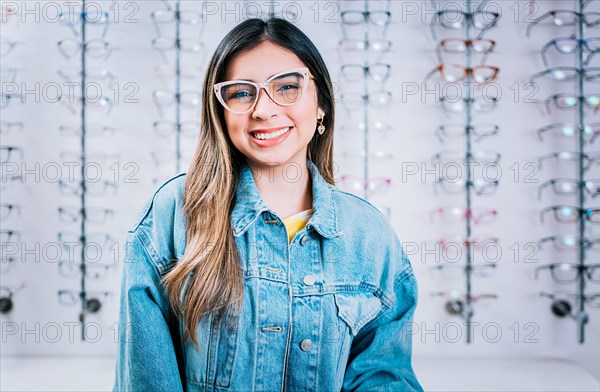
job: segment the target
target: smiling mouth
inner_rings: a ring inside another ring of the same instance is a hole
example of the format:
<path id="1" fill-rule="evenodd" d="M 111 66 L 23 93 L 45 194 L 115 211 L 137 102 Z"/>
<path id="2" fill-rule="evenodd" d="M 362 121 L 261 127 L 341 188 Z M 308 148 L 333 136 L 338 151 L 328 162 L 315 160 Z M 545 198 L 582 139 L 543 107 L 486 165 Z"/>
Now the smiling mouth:
<path id="1" fill-rule="evenodd" d="M 251 132 L 252 136 L 257 139 L 262 140 L 267 140 L 274 139 L 283 135 L 289 132 L 293 127 L 286 127 L 277 131 L 268 133 L 266 132 L 261 132 L 259 131 L 255 132 Z"/>

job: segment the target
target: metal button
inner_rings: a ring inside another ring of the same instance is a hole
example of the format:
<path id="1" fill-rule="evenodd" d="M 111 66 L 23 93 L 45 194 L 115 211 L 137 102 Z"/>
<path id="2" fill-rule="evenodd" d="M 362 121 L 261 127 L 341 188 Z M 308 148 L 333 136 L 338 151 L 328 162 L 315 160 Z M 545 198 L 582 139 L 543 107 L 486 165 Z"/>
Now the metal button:
<path id="1" fill-rule="evenodd" d="M 301 238 L 300 243 L 301 246 L 305 246 L 308 242 L 311 239 L 306 235 Z"/>
<path id="2" fill-rule="evenodd" d="M 307 351 L 311 350 L 313 345 L 311 340 L 309 339 L 304 339 L 300 344 L 300 346 L 301 350 L 306 352 Z"/>
<path id="3" fill-rule="evenodd" d="M 306 275 L 303 280 L 304 284 L 310 286 L 314 284 L 316 280 L 316 279 L 314 275 Z"/>

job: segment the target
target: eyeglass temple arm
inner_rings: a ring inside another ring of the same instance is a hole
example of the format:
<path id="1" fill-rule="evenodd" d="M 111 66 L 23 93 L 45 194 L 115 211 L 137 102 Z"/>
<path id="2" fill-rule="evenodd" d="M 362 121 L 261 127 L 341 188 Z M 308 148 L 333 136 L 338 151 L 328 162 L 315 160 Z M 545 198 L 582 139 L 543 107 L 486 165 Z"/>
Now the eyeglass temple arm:
<path id="1" fill-rule="evenodd" d="M 531 33 L 531 30 L 544 19 L 551 14 L 552 11 L 550 11 L 542 15 L 533 21 L 527 26 L 526 33 L 526 37 L 530 37 Z"/>
<path id="2" fill-rule="evenodd" d="M 25 283 L 21 283 L 17 288 L 12 291 L 10 291 L 10 297 L 14 296 L 16 294 L 20 291 L 25 287 Z"/>
<path id="3" fill-rule="evenodd" d="M 104 11 L 106 12 L 102 12 L 103 17 L 104 15 L 105 20 L 104 27 L 101 37 L 103 39 L 105 38 L 109 27 L 109 15 L 108 11 Z"/>
<path id="4" fill-rule="evenodd" d="M 540 222 L 543 223 L 544 223 L 544 216 L 547 212 L 552 210 L 552 207 L 546 207 L 540 211 Z"/>
<path id="5" fill-rule="evenodd" d="M 552 102 L 558 98 L 558 94 L 555 94 L 545 99 L 544 104 L 548 115 L 552 114 L 551 107 L 551 102 Z M 581 104 L 580 102 L 579 104 Z"/>
<path id="6" fill-rule="evenodd" d="M 554 301 L 555 297 L 553 294 L 545 292 L 544 293 L 543 291 L 539 293 L 539 296 L 543 298 L 547 298 Z"/>
<path id="7" fill-rule="evenodd" d="M 543 137 L 542 136 L 544 133 L 549 131 L 554 128 L 558 125 L 562 125 L 559 123 L 553 123 L 555 124 L 548 125 L 538 129 L 536 132 L 536 133 L 538 137 L 539 141 L 543 141 Z"/>
<path id="8" fill-rule="evenodd" d="M 470 296 L 470 298 L 469 298 L 471 302 L 477 302 L 478 300 L 485 299 L 498 299 L 498 295 L 496 294 L 487 293 L 485 294 L 481 294 L 474 296 Z"/>
<path id="9" fill-rule="evenodd" d="M 441 64 L 437 66 L 431 71 L 426 75 L 425 80 L 427 80 L 431 78 L 436 72 L 441 71 L 443 66 Z"/>
<path id="10" fill-rule="evenodd" d="M 551 237 L 545 237 L 538 240 L 537 245 L 541 248 L 543 248 L 543 244 L 550 241 L 554 241 L 557 239 L 553 236 L 549 236 Z"/>
<path id="11" fill-rule="evenodd" d="M 440 127 L 437 127 L 435 132 L 436 136 L 441 143 L 445 143 L 445 142 L 442 136 L 442 130 L 444 129 L 443 126 L 438 126 Z"/>
<path id="12" fill-rule="evenodd" d="M 481 60 L 481 64 L 485 64 L 489 55 L 492 53 L 495 45 L 495 41 L 493 41 L 494 43 L 490 48 L 489 50 L 485 51 L 483 55 Z"/>
<path id="13" fill-rule="evenodd" d="M 552 153 L 541 156 L 538 160 L 538 169 L 542 169 L 543 165 L 542 166 L 543 161 L 556 157 L 556 155 L 555 153 Z"/>
<path id="14" fill-rule="evenodd" d="M 437 19 L 438 21 L 439 14 L 436 13 L 432 19 L 431 23 L 430 24 L 430 29 L 433 39 L 436 40 L 438 39 L 435 29 L 435 25 L 437 24 Z"/>
<path id="15" fill-rule="evenodd" d="M 553 183 L 553 180 L 549 180 L 539 186 L 538 189 L 538 200 L 541 200 L 542 198 L 542 193 L 544 189 Z"/>
<path id="16" fill-rule="evenodd" d="M 439 209 L 432 210 L 430 214 L 430 222 L 433 223 L 435 218 L 435 215 L 440 214 L 441 214 L 442 210 L 441 208 L 437 208 Z"/>
<path id="17" fill-rule="evenodd" d="M 535 268 L 534 273 L 534 278 L 536 281 L 539 277 L 539 272 L 545 269 L 552 269 L 554 268 L 553 265 L 545 265 L 543 266 L 539 266 Z"/>
<path id="18" fill-rule="evenodd" d="M 594 51 L 590 51 L 590 52 L 586 58 L 585 62 L 584 60 L 584 65 L 587 66 L 590 62 L 592 58 L 600 53 L 600 50 L 592 50 Z"/>
<path id="19" fill-rule="evenodd" d="M 534 80 L 538 78 L 543 77 L 544 75 L 549 73 L 549 69 L 547 69 L 542 71 L 541 71 L 534 74 L 530 76 L 529 81 L 530 83 L 534 83 Z"/>
<path id="20" fill-rule="evenodd" d="M 433 297 L 446 297 L 448 294 L 446 292 L 440 291 L 434 291 L 436 292 L 432 292 L 429 294 Z"/>

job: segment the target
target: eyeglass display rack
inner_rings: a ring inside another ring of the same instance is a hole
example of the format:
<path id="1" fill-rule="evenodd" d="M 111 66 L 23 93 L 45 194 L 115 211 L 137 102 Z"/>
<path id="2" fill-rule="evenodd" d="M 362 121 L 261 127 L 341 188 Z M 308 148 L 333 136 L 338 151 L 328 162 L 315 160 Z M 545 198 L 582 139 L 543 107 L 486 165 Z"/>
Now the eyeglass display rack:
<path id="1" fill-rule="evenodd" d="M 464 268 L 464 273 L 466 282 L 465 293 L 459 300 L 452 298 L 447 302 L 445 308 L 452 315 L 457 315 L 465 319 L 466 333 L 466 343 L 473 343 L 472 328 L 472 321 L 474 314 L 474 303 L 477 298 L 498 298 L 493 294 L 485 294 L 478 296 L 473 295 L 473 281 L 474 259 L 472 242 L 473 226 L 473 216 L 472 212 L 475 181 L 471 163 L 475 163 L 474 156 L 472 134 L 474 116 L 473 112 L 474 100 L 473 87 L 478 85 L 471 72 L 465 71 L 463 88 L 466 92 L 466 97 L 459 97 L 464 100 L 465 110 L 465 147 L 464 162 L 467 168 L 464 184 L 466 196 L 465 223 L 465 230 L 466 236 L 463 242 L 466 253 L 466 262 Z M 474 39 L 481 39 L 486 31 L 495 26 L 496 22 L 488 28 L 482 29 L 476 37 L 473 33 L 469 17 L 474 25 L 476 24 L 474 15 L 485 2 L 477 3 L 471 0 L 467 0 L 463 3 L 466 11 L 463 16 L 466 20 L 464 27 L 464 40 L 470 42 Z M 465 44 L 465 69 L 473 69 L 473 44 Z M 433 38 L 437 40 L 437 36 L 433 32 Z M 435 15 L 439 17 L 444 15 Z"/>
<path id="2" fill-rule="evenodd" d="M 370 90 L 369 81 L 370 63 L 370 57 L 366 46 L 362 50 L 363 57 L 362 62 L 363 70 L 369 70 L 368 72 L 363 72 L 362 82 L 363 108 L 362 129 L 363 127 L 362 138 L 363 147 L 360 154 L 363 159 L 362 187 L 363 192 L 362 196 L 365 200 L 369 200 L 370 196 L 369 190 L 371 177 L 370 172 L 370 166 L 371 156 L 369 148 L 369 134 L 370 136 L 369 124 L 370 116 L 368 99 Z M 364 0 L 364 4 L 362 10 L 365 20 L 364 19 L 362 42 L 365 45 L 370 45 L 371 40 L 373 39 L 370 33 L 368 16 L 372 11 L 369 6 L 370 0 Z M 379 39 L 384 39 L 388 30 L 387 27 L 390 23 L 391 15 L 389 10 L 390 6 L 390 1 L 379 2 L 385 4 L 385 10 L 379 9 L 375 12 L 388 13 L 388 19 L 385 23 L 382 35 Z M 377 206 L 377 208 L 389 218 L 390 211 L 388 207 Z M 344 39 L 346 36 L 343 18 L 340 19 L 341 27 L 344 32 Z M 377 63 L 381 60 L 386 51 L 383 49 L 377 59 Z"/>
<path id="3" fill-rule="evenodd" d="M 181 172 L 183 156 L 182 151 L 183 142 L 182 139 L 182 130 L 185 123 L 182 119 L 182 97 L 187 96 L 189 92 L 182 91 L 182 79 L 184 72 L 182 64 L 182 41 L 188 40 L 182 36 L 182 23 L 196 25 L 200 24 L 202 29 L 204 28 L 200 11 L 183 10 L 181 6 L 182 4 L 180 0 L 171 1 L 162 0 L 166 10 L 172 13 L 173 20 L 154 20 L 156 31 L 158 35 L 153 42 L 166 37 L 162 37 L 162 33 L 159 28 L 159 24 L 173 21 L 175 35 L 173 40 L 174 44 L 174 99 L 175 109 L 173 125 L 175 136 L 175 149 L 174 153 L 175 169 L 175 173 Z M 195 44 L 196 46 L 190 51 L 197 52 L 203 49 L 203 44 L 198 40 Z M 163 66 L 167 66 L 170 63 L 164 53 L 160 53 L 163 57 L 164 62 Z M 199 1 L 197 4 L 190 2 L 189 4 L 199 5 L 201 9 L 203 1 Z M 161 11 L 156 11 L 152 13 L 153 18 L 160 18 L 155 15 Z M 195 127 L 199 131 L 199 122 L 194 121 Z M 193 17 L 188 17 L 184 18 L 185 13 L 193 14 Z M 160 166 L 158 158 L 156 164 Z M 155 178 L 154 181 L 158 180 L 163 178 Z M 200 97 L 197 98 L 199 104 Z"/>
<path id="4" fill-rule="evenodd" d="M 86 342 L 86 319 L 87 315 L 99 312 L 102 307 L 102 301 L 99 296 L 109 296 L 109 292 L 100 292 L 88 290 L 87 278 L 90 273 L 91 263 L 96 261 L 89 261 L 87 254 L 88 246 L 93 245 L 88 239 L 88 224 L 90 209 L 88 205 L 88 182 L 86 178 L 86 167 L 91 162 L 88 156 L 88 118 L 86 88 L 88 86 L 89 72 L 87 61 L 87 45 L 90 41 L 87 30 L 88 18 L 86 0 L 81 0 L 81 13 L 75 15 L 61 14 L 62 20 L 76 16 L 77 18 L 66 22 L 80 40 L 81 53 L 80 60 L 79 82 L 81 87 L 81 93 L 79 117 L 80 149 L 79 157 L 80 171 L 80 179 L 75 181 L 75 195 L 79 192 L 79 204 L 78 208 L 80 221 L 78 236 L 76 243 L 80 250 L 78 262 L 70 259 L 74 254 L 69 253 L 69 260 L 61 260 L 69 265 L 73 263 L 78 264 L 79 274 L 79 290 L 58 290 L 59 303 L 67 304 L 80 304 L 79 321 L 81 328 L 81 340 Z M 76 33 L 75 22 L 79 22 L 80 31 Z M 108 24 L 108 13 L 103 11 L 103 16 Z M 63 300 L 64 294 L 71 294 L 68 301 Z M 67 245 L 58 234 L 63 247 Z M 59 207 L 59 216 L 64 208 Z M 76 222 L 78 218 L 72 220 Z"/>
<path id="5" fill-rule="evenodd" d="M 586 151 L 585 132 L 587 128 L 585 114 L 585 108 L 582 99 L 585 95 L 585 71 L 587 63 L 584 59 L 585 48 L 583 44 L 586 40 L 585 33 L 586 24 L 583 17 L 585 15 L 584 7 L 591 2 L 587 0 L 575 0 L 576 13 L 579 17 L 575 23 L 575 31 L 571 38 L 575 38 L 578 43 L 574 51 L 576 67 L 576 93 L 579 98 L 579 104 L 575 116 L 575 128 L 577 132 L 576 140 L 578 157 L 577 164 L 577 202 L 578 220 L 576 240 L 577 258 L 577 264 L 576 269 L 578 273 L 575 280 L 576 292 L 573 296 L 576 300 L 576 312 L 569 301 L 556 297 L 552 294 L 542 292 L 541 295 L 548 297 L 553 301 L 551 309 L 555 316 L 562 318 L 568 316 L 575 320 L 578 326 L 578 343 L 582 345 L 585 341 L 585 331 L 586 325 L 589 321 L 589 316 L 586 307 L 586 303 L 590 297 L 586 295 L 586 274 L 584 273 L 590 265 L 586 261 L 586 223 L 585 214 L 589 211 L 586 207 L 585 182 L 586 166 L 584 162 Z M 594 55 L 590 52 L 589 56 Z"/>
<path id="6" fill-rule="evenodd" d="M 3 169 L 2 188 L 3 197 L 0 206 L 0 220 L 2 221 L 0 233 L 1 240 L 0 253 L 1 258 L 0 265 L 0 314 L 9 314 L 14 308 L 14 302 L 13 297 L 25 287 L 24 282 L 15 287 L 7 283 L 6 275 L 11 274 L 11 270 L 19 264 L 17 258 L 13 255 L 6 254 L 6 247 L 10 242 L 19 243 L 21 239 L 21 232 L 12 228 L 12 225 L 21 213 L 21 205 L 6 201 L 6 190 L 4 186 L 11 187 L 23 179 L 18 175 L 7 176 Z M 7 118 L 5 110 L 13 103 L 14 106 L 16 94 L 9 95 L 4 91 L 0 91 L 2 98 L 0 105 L 0 110 L 2 117 L 0 124 L 0 132 L 2 136 L 0 143 L 1 155 L 0 164 L 3 165 L 13 161 L 13 157 L 18 156 L 22 159 L 23 152 L 21 147 L 11 144 L 5 144 L 6 139 L 11 139 L 15 134 L 23 131 L 25 125 L 20 121 L 12 121 Z M 5 44 L 1 53 L 3 61 L 0 67 L 2 85 L 6 82 L 14 82 L 19 69 L 6 66 L 6 58 L 20 42 L 12 41 L 4 35 Z M 13 23 L 8 18 L 4 19 L 7 15 L 15 16 L 17 12 L 12 4 L 2 4 L 0 11 L 3 15 L 3 23 Z M 16 23 L 19 17 L 14 17 Z"/>

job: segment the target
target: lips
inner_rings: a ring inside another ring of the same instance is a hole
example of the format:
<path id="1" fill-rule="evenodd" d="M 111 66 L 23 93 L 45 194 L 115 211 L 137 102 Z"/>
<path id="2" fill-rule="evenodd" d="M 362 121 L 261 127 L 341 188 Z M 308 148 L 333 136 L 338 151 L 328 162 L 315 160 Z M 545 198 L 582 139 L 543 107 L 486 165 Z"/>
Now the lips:
<path id="1" fill-rule="evenodd" d="M 289 126 L 285 127 L 282 127 L 266 129 L 254 130 L 249 133 L 256 139 L 260 140 L 273 139 L 285 134 L 289 132 L 293 127 Z"/>
<path id="2" fill-rule="evenodd" d="M 280 126 L 282 127 L 278 127 L 266 129 L 256 129 L 249 132 L 249 133 L 253 134 L 258 133 L 263 133 L 267 134 L 272 133 L 279 131 L 288 127 L 291 128 L 291 126 Z"/>
<path id="3" fill-rule="evenodd" d="M 294 127 L 279 127 L 275 128 L 256 130 L 249 132 L 249 137 L 253 145 L 262 148 L 267 148 L 274 147 L 285 141 L 294 130 Z"/>

